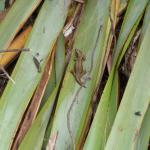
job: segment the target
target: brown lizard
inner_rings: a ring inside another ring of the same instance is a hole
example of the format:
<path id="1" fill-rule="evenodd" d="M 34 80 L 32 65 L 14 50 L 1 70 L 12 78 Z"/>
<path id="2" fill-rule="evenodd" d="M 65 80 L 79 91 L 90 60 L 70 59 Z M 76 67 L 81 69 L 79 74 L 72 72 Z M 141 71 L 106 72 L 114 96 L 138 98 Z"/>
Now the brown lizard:
<path id="1" fill-rule="evenodd" d="M 85 87 L 84 83 L 85 84 L 82 80 L 82 78 L 86 73 L 86 72 L 83 68 L 83 61 L 85 61 L 85 57 L 82 52 L 78 49 L 75 49 L 75 61 L 74 70 L 71 71 L 71 72 L 75 78 L 78 84 L 82 86 L 83 87 Z"/>

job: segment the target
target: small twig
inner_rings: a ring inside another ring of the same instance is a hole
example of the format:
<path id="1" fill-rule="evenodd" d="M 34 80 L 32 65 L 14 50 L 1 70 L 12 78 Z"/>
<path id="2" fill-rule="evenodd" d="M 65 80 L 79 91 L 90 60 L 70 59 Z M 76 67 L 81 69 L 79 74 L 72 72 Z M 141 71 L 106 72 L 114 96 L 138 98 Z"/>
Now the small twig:
<path id="1" fill-rule="evenodd" d="M 22 49 L 12 49 L 0 50 L 0 53 L 13 52 L 28 51 L 30 51 L 30 49 L 28 48 L 24 48 Z"/>
<path id="2" fill-rule="evenodd" d="M 0 66 L 0 70 L 4 71 L 3 72 L 9 80 L 11 80 L 14 85 L 15 83 L 15 82 L 8 73 L 4 68 L 3 66 Z"/>

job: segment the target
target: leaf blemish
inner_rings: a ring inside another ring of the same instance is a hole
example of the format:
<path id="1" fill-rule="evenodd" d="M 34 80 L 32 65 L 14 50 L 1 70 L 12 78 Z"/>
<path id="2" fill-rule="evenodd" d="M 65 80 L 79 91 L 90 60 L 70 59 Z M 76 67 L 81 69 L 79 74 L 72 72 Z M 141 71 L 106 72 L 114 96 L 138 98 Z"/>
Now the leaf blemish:
<path id="1" fill-rule="evenodd" d="M 138 111 L 134 113 L 136 116 L 141 116 L 142 115 L 140 111 Z"/>

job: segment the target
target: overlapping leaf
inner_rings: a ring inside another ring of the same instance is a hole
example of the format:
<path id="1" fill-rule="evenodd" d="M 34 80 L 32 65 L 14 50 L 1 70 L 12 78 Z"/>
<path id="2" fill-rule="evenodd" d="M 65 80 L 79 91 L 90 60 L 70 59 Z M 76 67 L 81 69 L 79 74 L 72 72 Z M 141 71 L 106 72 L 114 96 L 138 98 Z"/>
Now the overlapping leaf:
<path id="1" fill-rule="evenodd" d="M 96 113 L 86 142 L 84 148 L 87 149 L 104 149 L 105 145 L 115 117 L 117 110 L 118 90 L 118 76 L 117 67 L 118 67 L 127 48 L 133 36 L 138 25 L 147 3 L 147 1 L 138 7 L 135 7 L 135 5 L 138 5 L 137 1 L 131 1 L 129 4 L 126 14 L 124 19 L 119 37 L 117 42 L 117 46 L 115 48 L 115 56 L 113 64 L 113 67 L 107 82 Z M 133 15 L 133 11 L 134 13 L 135 11 L 139 12 Z"/>
<path id="2" fill-rule="evenodd" d="M 106 51 L 106 46 L 108 39 L 110 28 L 107 28 L 108 26 L 109 9 L 110 1 L 108 0 L 94 0 L 92 1 L 87 1 L 81 19 L 75 38 L 71 60 L 67 69 L 65 76 L 59 96 L 55 114 L 54 118 L 54 122 L 52 126 L 52 131 L 51 135 L 52 135 L 58 132 L 58 135 L 56 145 L 56 149 L 72 149 L 74 146 L 78 149 L 80 145 L 84 136 L 85 128 L 88 122 L 88 116 L 90 105 L 93 99 L 93 95 L 97 88 L 98 82 L 102 74 L 104 58 Z M 83 55 L 85 55 L 86 59 L 83 63 L 84 68 L 91 77 L 91 80 L 86 80 L 86 88 L 82 87 L 76 81 L 74 76 L 72 75 L 71 70 L 73 70 L 76 62 L 74 61 L 75 55 L 75 49 L 79 49 Z M 61 128 L 63 123 L 63 129 Z"/>
<path id="3" fill-rule="evenodd" d="M 0 100 L 0 133 L 1 149 L 5 150 L 9 148 L 15 135 L 17 128 L 18 127 L 24 112 L 29 102 L 38 83 L 42 74 L 42 71 L 48 56 L 49 55 L 58 36 L 64 24 L 67 13 L 67 10 L 70 2 L 69 0 L 65 3 L 60 0 L 56 1 L 52 1 L 46 0 L 44 3 L 35 23 L 30 37 L 25 46 L 26 47 L 30 48 L 30 52 L 26 53 L 22 53 L 12 74 L 12 78 L 14 79 L 16 84 L 9 82 Z M 34 61 L 32 57 L 36 57 L 37 61 L 40 62 L 41 71 L 40 73 Z M 60 17 L 59 22 L 57 21 Z M 18 1 L 21 2 L 23 1 Z"/>
<path id="4" fill-rule="evenodd" d="M 133 149 L 136 147 L 136 143 L 138 138 L 143 119 L 148 107 L 149 107 L 150 97 L 150 91 L 149 86 L 150 82 L 149 78 L 150 74 L 149 68 L 150 62 L 149 56 L 150 56 L 149 44 L 150 28 L 150 24 L 149 24 L 144 37 L 142 44 L 141 44 L 139 53 L 132 73 L 127 86 L 120 106 L 111 132 L 108 141 L 106 145 L 106 150 L 113 149 L 118 150 L 123 149 L 121 150 L 129 149 Z M 138 111 L 140 114 L 139 116 L 137 113 Z M 141 86 L 142 88 L 142 93 L 141 90 Z"/>

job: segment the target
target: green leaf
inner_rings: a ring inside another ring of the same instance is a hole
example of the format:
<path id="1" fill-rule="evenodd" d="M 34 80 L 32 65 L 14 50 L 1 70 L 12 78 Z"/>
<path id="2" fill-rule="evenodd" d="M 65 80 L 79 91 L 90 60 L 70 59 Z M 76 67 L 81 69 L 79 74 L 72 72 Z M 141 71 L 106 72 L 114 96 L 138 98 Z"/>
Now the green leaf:
<path id="1" fill-rule="evenodd" d="M 57 81 L 54 86 L 53 86 L 50 88 L 48 87 L 46 95 L 49 91 L 49 97 L 50 98 L 46 99 L 46 96 L 42 98 L 45 98 L 41 108 L 38 115 L 37 115 L 36 119 L 33 123 L 31 127 L 27 133 L 20 146 L 19 149 L 24 149 L 24 147 L 25 147 L 30 150 L 34 150 L 32 149 L 39 150 L 37 149 L 41 150 L 42 144 L 44 141 L 44 149 L 46 149 L 46 146 L 49 139 L 50 131 L 50 124 L 49 126 L 48 124 L 49 120 L 50 119 L 54 104 L 58 91 L 59 86 L 64 70 L 64 65 L 65 61 L 64 56 L 63 58 L 65 52 L 64 49 L 64 43 L 63 34 L 61 33 L 57 41 L 56 48 L 55 62 L 56 60 L 57 62 L 58 63 L 54 63 L 54 68 L 59 68 L 59 70 L 53 70 L 55 75 L 56 77 L 57 75 Z M 50 83 L 54 82 L 53 81 L 53 78 L 49 80 L 49 87 L 50 85 L 51 87 Z M 48 125 L 48 128 L 47 130 L 46 130 L 47 126 Z M 44 135 L 45 133 L 46 132 L 46 135 Z"/>
<path id="2" fill-rule="evenodd" d="M 134 149 L 139 150 L 147 150 L 149 145 L 150 133 L 150 126 L 149 128 L 150 122 L 150 107 L 149 107 L 144 117 L 144 118 L 140 131 L 136 146 L 136 148 Z"/>
<path id="3" fill-rule="evenodd" d="M 0 45 L 0 49 L 7 49 L 9 45 L 15 36 L 16 34 L 24 24 L 26 21 L 30 16 L 34 10 L 35 10 L 42 0 L 18 0 L 13 4 L 11 8 L 7 14 L 5 18 L 0 24 L 0 38 L 1 36 Z M 1 59 L 1 55 L 0 53 L 0 57 Z"/>
<path id="4" fill-rule="evenodd" d="M 149 144 L 150 134 L 150 127 L 149 129 L 150 121 L 150 107 L 149 107 L 146 113 L 143 121 L 142 126 L 140 130 L 139 136 L 136 146 L 136 150 L 147 150 Z M 150 2 L 147 8 L 145 13 L 144 20 L 141 33 L 140 37 L 139 48 L 145 35 L 146 31 L 147 28 L 150 23 L 149 24 L 150 16 Z"/>
<path id="5" fill-rule="evenodd" d="M 52 92 L 53 89 L 54 91 L 54 86 L 55 88 L 57 84 L 59 84 L 63 76 L 65 69 L 65 43 L 63 34 L 62 32 L 58 38 L 56 46 L 56 51 L 54 63 L 53 76 L 50 77 L 52 77 L 49 81 L 49 85 L 47 87 L 45 94 L 47 94 L 47 97 L 51 97 L 50 96 Z M 49 120 L 49 123 L 45 123 L 45 128 L 47 127 L 44 138 L 43 145 L 42 149 L 46 149 L 48 141 L 49 141 L 50 137 L 51 127 L 52 123 L 52 119 L 53 116 L 50 117 L 52 118 L 49 117 L 51 120 L 47 119 Z M 43 98 L 44 102 L 45 102 L 50 99 L 47 98 L 47 100 L 45 95 Z M 55 83 L 53 86 L 52 83 L 54 83 L 53 77 L 55 77 Z M 42 132 L 42 130 L 39 130 L 39 132 Z M 47 105 L 49 104 L 44 104 Z M 38 119 L 38 116 L 37 117 Z"/>
<path id="6" fill-rule="evenodd" d="M 125 43 L 129 36 L 132 29 L 137 22 L 138 19 L 139 21 L 139 18 L 144 12 L 146 5 L 147 7 L 148 0 L 143 0 L 141 4 L 141 1 L 139 0 L 131 0 L 128 5 L 126 13 L 124 19 L 120 32 L 122 34 L 120 34 L 118 39 L 116 48 L 115 53 L 114 62 L 116 62 L 118 58 L 121 54 L 122 52 L 122 48 L 123 48 Z M 130 22 L 127 21 L 130 20 Z"/>
<path id="7" fill-rule="evenodd" d="M 150 16 L 150 2 L 149 2 L 146 9 L 143 23 L 142 28 L 142 30 L 140 36 L 139 46 L 140 46 L 145 35 L 147 28 L 149 24 Z"/>
<path id="8" fill-rule="evenodd" d="M 93 121 L 84 146 L 84 150 L 90 149 L 99 150 L 99 149 L 103 150 L 105 146 L 107 139 L 109 133 L 113 122 L 117 111 L 118 90 L 118 76 L 115 76 L 111 73 L 108 80 L 104 90 L 99 104 Z"/>
<path id="9" fill-rule="evenodd" d="M 47 86 L 42 100 L 42 104 L 41 107 L 43 106 L 45 102 L 49 97 L 51 93 L 54 89 L 58 82 L 60 82 L 60 80 L 62 77 L 63 71 L 64 73 L 65 61 L 65 43 L 63 33 L 61 33 L 58 38 L 57 42 L 56 43 L 56 50 L 54 62 L 51 75 L 49 82 L 48 80 L 48 84 Z"/>
<path id="10" fill-rule="evenodd" d="M 42 108 L 33 124 L 25 136 L 22 142 L 19 147 L 19 150 L 24 150 L 24 148 L 28 149 L 29 150 L 41 150 L 42 145 L 44 138 L 45 131 L 51 114 L 53 109 L 54 102 L 56 97 L 59 85 L 59 83 L 57 87 L 56 85 L 56 88 L 52 91 L 51 95 L 45 104 Z"/>
<path id="11" fill-rule="evenodd" d="M 123 22 L 117 43 L 117 45 L 115 49 L 116 54 L 114 59 L 115 59 L 113 63 L 113 67 L 105 87 L 101 98 L 91 127 L 87 138 L 84 147 L 84 149 L 97 149 L 97 150 L 101 149 L 103 150 L 107 141 L 108 136 L 115 118 L 116 112 L 117 112 L 118 94 L 118 72 L 117 70 L 121 60 L 133 36 L 138 25 L 142 15 L 144 11 L 144 7 L 147 3 L 143 3 L 144 6 L 139 7 L 138 6 L 138 11 L 136 7 L 135 9 L 135 4 L 131 1 L 128 6 L 124 21 Z M 136 11 L 139 12 L 135 14 L 132 13 Z"/>
<path id="12" fill-rule="evenodd" d="M 72 149 L 75 143 L 77 150 L 79 146 L 84 133 L 85 128 L 88 122 L 88 118 L 87 118 L 89 111 L 90 105 L 93 98 L 93 95 L 97 88 L 98 82 L 103 72 L 103 68 L 104 68 L 103 64 L 105 57 L 106 50 L 106 46 L 108 39 L 110 28 L 108 28 L 108 21 L 110 0 L 91 0 L 87 1 L 82 15 L 81 20 L 76 33 L 71 60 L 67 69 L 59 96 L 53 123 L 51 135 L 58 132 L 58 135 L 56 145 L 56 149 Z M 74 60 L 76 54 L 75 49 L 79 49 L 83 55 L 85 55 L 86 59 L 83 63 L 85 69 L 90 74 L 91 80 L 86 81 L 86 88 L 80 86 L 76 81 L 74 77 L 71 72 L 72 71 L 76 62 Z M 63 124 L 63 129 L 61 128 Z"/>
<path id="13" fill-rule="evenodd" d="M 122 149 L 123 150 L 130 149 L 134 149 L 139 135 L 140 127 L 141 129 L 143 119 L 149 105 L 150 99 L 150 90 L 149 86 L 150 82 L 149 78 L 150 74 L 149 66 L 150 64 L 150 58 L 149 60 L 150 52 L 149 42 L 150 34 L 150 23 L 149 25 L 142 43 L 140 47 L 140 49 L 136 62 L 134 66 L 133 72 L 132 72 L 129 80 L 121 103 L 111 132 L 106 145 L 106 150 L 115 149 L 113 150 L 118 150 Z M 137 115 L 137 112 L 141 113 L 139 114 L 141 115 Z M 141 93 L 141 89 L 142 87 L 142 91 Z"/>
<path id="14" fill-rule="evenodd" d="M 26 52 L 22 53 L 12 74 L 12 77 L 15 81 L 16 85 L 9 81 L 3 94 L 0 100 L 0 135 L 4 135 L 0 137 L 1 145 L 1 149 L 5 150 L 9 148 L 15 135 L 17 129 L 28 104 L 39 81 L 43 71 L 44 66 L 58 36 L 61 31 L 65 21 L 67 14 L 68 7 L 71 1 L 67 1 L 64 6 L 64 2 L 62 0 L 52 1 L 46 0 L 44 3 L 35 23 L 31 34 L 25 46 L 26 47 L 30 48 L 30 52 Z M 37 57 L 40 62 L 42 72 L 38 72 L 35 63 L 34 65 L 33 57 Z M 39 53 L 39 56 L 36 55 Z"/>

